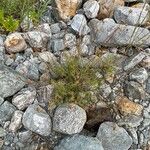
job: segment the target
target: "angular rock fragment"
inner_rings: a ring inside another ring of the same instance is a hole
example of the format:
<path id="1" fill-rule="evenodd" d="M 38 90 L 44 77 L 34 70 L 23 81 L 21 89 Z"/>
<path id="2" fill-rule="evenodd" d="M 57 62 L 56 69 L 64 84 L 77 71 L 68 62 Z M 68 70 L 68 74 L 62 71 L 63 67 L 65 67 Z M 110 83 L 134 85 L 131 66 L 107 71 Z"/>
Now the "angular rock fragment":
<path id="1" fill-rule="evenodd" d="M 105 122 L 101 124 L 98 131 L 97 136 L 97 137 L 101 142 L 104 149 L 105 150 L 127 150 L 131 147 L 132 143 L 132 139 L 124 128 L 120 127 L 115 123 L 111 122 Z"/>
<path id="2" fill-rule="evenodd" d="M 15 71 L 3 65 L 0 65 L 0 96 L 6 98 L 4 97 L 8 97 L 11 96 L 17 92 L 22 88 L 23 88 L 26 83 L 26 79 Z"/>
<path id="3" fill-rule="evenodd" d="M 107 18 L 102 21 L 96 19 L 92 19 L 89 23 L 89 26 L 91 30 L 92 43 L 93 42 L 98 45 L 109 46 L 129 46 L 127 45 L 133 46 L 146 47 L 150 46 L 150 32 L 149 30 L 145 28 L 132 26 L 126 25 L 116 24 L 113 19 L 111 19 Z"/>
<path id="4" fill-rule="evenodd" d="M 43 109 L 39 106 L 35 104 L 31 105 L 30 105 L 25 112 L 23 116 L 23 120 L 22 120 L 24 127 L 34 132 L 43 136 L 49 136 L 51 132 L 51 126 L 52 126 L 50 117 L 49 116 L 45 111 L 44 109 Z"/>
<path id="5" fill-rule="evenodd" d="M 133 115 L 138 115 L 138 116 L 142 114 L 143 106 L 137 103 L 131 101 L 127 98 L 125 97 L 121 97 L 123 98 L 118 98 L 116 102 L 119 110 L 123 115 L 128 115 L 126 114 Z"/>
<path id="6" fill-rule="evenodd" d="M 53 125 L 53 129 L 58 132 L 66 134 L 73 134 L 81 132 L 86 121 L 86 114 L 85 110 L 78 106 L 79 105 L 71 104 L 63 104 L 65 105 L 61 105 L 57 107 L 55 113 L 54 112 Z"/>

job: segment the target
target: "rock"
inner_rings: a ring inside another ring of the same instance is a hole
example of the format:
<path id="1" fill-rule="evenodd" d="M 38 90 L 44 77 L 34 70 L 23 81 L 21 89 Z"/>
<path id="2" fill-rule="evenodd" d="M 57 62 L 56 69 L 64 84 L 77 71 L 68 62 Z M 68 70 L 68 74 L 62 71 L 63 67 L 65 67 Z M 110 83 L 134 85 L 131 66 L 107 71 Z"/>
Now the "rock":
<path id="1" fill-rule="evenodd" d="M 115 7 L 122 6 L 124 6 L 124 0 L 98 0 L 98 2 L 100 5 L 100 10 L 98 15 L 98 19 L 102 19 L 112 17 Z"/>
<path id="2" fill-rule="evenodd" d="M 138 83 L 133 81 L 129 81 L 131 82 L 125 82 L 124 86 L 123 87 L 124 92 L 125 96 L 127 96 L 128 98 L 135 99 L 139 99 L 137 100 L 143 99 L 143 101 L 146 97 L 146 94 L 142 86 L 140 86 L 142 85 Z"/>
<path id="3" fill-rule="evenodd" d="M 75 134 L 77 135 L 74 135 L 71 137 L 66 138 L 61 141 L 59 145 L 54 148 L 54 150 L 104 150 L 102 146 L 100 141 L 98 139 L 91 137 L 89 137 L 81 135 Z"/>
<path id="4" fill-rule="evenodd" d="M 37 31 L 30 31 L 26 33 L 25 32 L 24 37 L 31 47 L 35 49 L 33 50 L 40 50 L 46 47 L 48 41 L 49 35 L 43 32 Z"/>
<path id="5" fill-rule="evenodd" d="M 15 71 L 3 65 L 0 65 L 0 80 L 1 78 L 0 87 L 0 96 L 4 98 L 11 96 L 21 89 L 22 88 L 23 88 L 26 83 L 26 81 L 24 77 L 23 77 Z"/>
<path id="6" fill-rule="evenodd" d="M 2 36 L 0 36 L 0 64 L 3 64 L 5 60 L 5 53 L 4 40 Z"/>
<path id="7" fill-rule="evenodd" d="M 4 101 L 4 100 L 1 96 L 0 99 L 0 106 Z"/>
<path id="8" fill-rule="evenodd" d="M 127 131 L 123 128 L 118 126 L 116 123 L 110 122 L 105 122 L 100 125 L 97 135 L 97 137 L 102 143 L 102 145 L 105 150 L 127 150 L 131 147 L 132 143 L 132 138 L 128 135 Z"/>
<path id="9" fill-rule="evenodd" d="M 148 10 L 143 9 L 145 10 L 142 9 L 144 8 L 136 8 L 121 6 L 123 7 L 119 6 L 121 7 L 116 7 L 115 11 L 114 12 L 114 17 L 117 23 L 123 24 L 134 25 L 143 25 L 147 22 L 149 18 L 148 14 Z"/>
<path id="10" fill-rule="evenodd" d="M 1 127 L 0 128 L 0 138 L 4 137 L 6 135 L 6 131 Z M 0 148 L 1 148 L 1 147 L 0 146 Z"/>
<path id="11" fill-rule="evenodd" d="M 148 79 L 148 74 L 146 69 L 144 68 L 138 68 L 140 69 L 133 71 L 135 72 L 130 73 L 130 80 L 136 81 L 142 84 L 143 83 Z"/>
<path id="12" fill-rule="evenodd" d="M 98 45 L 109 46 L 126 46 L 130 45 L 133 46 L 146 47 L 150 46 L 150 32 L 148 29 L 139 27 L 132 26 L 126 25 L 116 24 L 113 19 L 108 18 L 101 21 L 97 19 L 92 19 L 88 24 L 91 30 L 91 34 L 92 42 L 93 42 Z M 142 55 L 141 58 L 143 55 L 142 51 L 139 55 Z"/>
<path id="13" fill-rule="evenodd" d="M 58 52 L 65 49 L 65 47 L 64 40 L 62 39 L 55 39 L 57 40 L 53 40 L 52 43 L 52 49 L 54 53 L 57 52 Z"/>
<path id="14" fill-rule="evenodd" d="M 70 48 L 70 49 L 76 45 L 76 36 L 71 33 L 67 33 L 67 35 L 66 33 L 64 39 L 65 47 Z"/>
<path id="15" fill-rule="evenodd" d="M 0 106 L 0 125 L 1 123 L 1 122 L 10 120 L 12 116 L 16 109 L 15 106 L 13 106 L 10 102 L 6 101 Z"/>
<path id="16" fill-rule="evenodd" d="M 49 136 L 51 132 L 51 126 L 52 126 L 50 117 L 49 116 L 45 111 L 44 109 L 43 109 L 39 106 L 35 104 L 31 105 L 30 105 L 25 112 L 23 116 L 23 118 L 22 122 L 25 128 L 26 128 L 34 132 L 43 136 Z"/>
<path id="17" fill-rule="evenodd" d="M 15 111 L 11 119 L 11 122 L 9 126 L 9 131 L 14 132 L 15 132 L 19 129 L 21 128 L 22 121 L 21 123 L 22 120 L 23 112 L 18 110 L 16 111 Z"/>
<path id="18" fill-rule="evenodd" d="M 76 13 L 76 11 L 79 6 L 82 2 L 82 0 L 70 0 L 72 1 L 64 0 L 55 0 L 58 10 L 60 17 L 64 20 L 69 20 L 71 16 L 72 18 Z"/>
<path id="19" fill-rule="evenodd" d="M 149 77 L 146 84 L 146 92 L 150 94 L 150 77 Z"/>
<path id="20" fill-rule="evenodd" d="M 36 89 L 33 87 L 27 87 L 29 88 L 25 88 L 20 91 L 15 95 L 13 97 L 12 102 L 19 110 L 23 110 L 33 103 L 36 98 Z"/>
<path id="21" fill-rule="evenodd" d="M 22 51 L 26 49 L 27 47 L 27 45 L 24 39 L 21 35 L 21 34 L 16 32 L 14 33 L 13 33 L 7 36 L 6 40 L 5 40 L 4 44 L 6 48 L 7 52 L 11 54 L 12 53 L 17 53 Z"/>
<path id="22" fill-rule="evenodd" d="M 39 75 L 38 64 L 33 60 L 35 59 L 29 59 L 31 60 L 27 60 L 22 63 L 21 63 L 17 66 L 15 70 L 26 77 L 32 80 L 38 80 L 39 79 Z"/>
<path id="23" fill-rule="evenodd" d="M 110 85 L 109 85 L 105 83 L 101 85 L 100 88 L 100 94 L 105 98 L 106 98 L 110 95 L 111 91 L 111 89 Z"/>
<path id="24" fill-rule="evenodd" d="M 86 17 L 90 19 L 91 18 L 95 18 L 97 15 L 99 11 L 100 5 L 99 7 L 99 3 L 95 0 L 88 0 L 85 4 L 84 2 L 83 9 L 84 11 L 86 16 L 88 16 Z"/>
<path id="25" fill-rule="evenodd" d="M 53 24 L 50 26 L 52 34 L 59 33 L 61 31 L 60 24 L 58 23 L 54 23 L 56 24 Z"/>
<path id="26" fill-rule="evenodd" d="M 80 107 L 78 105 L 72 104 L 65 104 L 58 106 L 56 109 L 55 114 L 54 112 L 53 125 L 53 130 L 54 130 L 61 133 L 66 134 L 73 134 L 81 132 L 86 121 L 86 114 L 85 110 L 84 110 Z"/>
<path id="27" fill-rule="evenodd" d="M 145 55 L 145 53 L 141 52 L 139 53 L 134 55 L 125 61 L 124 65 L 124 69 L 125 71 L 133 68 L 137 65 L 144 59 Z"/>
<path id="28" fill-rule="evenodd" d="M 87 26 L 87 22 L 85 16 L 81 14 L 76 14 L 73 18 L 71 22 L 71 26 L 73 30 L 74 30 L 80 35 L 85 35 L 89 33 L 90 31 L 89 27 Z"/>
<path id="29" fill-rule="evenodd" d="M 146 55 L 146 56 L 142 61 L 140 64 L 145 68 L 150 69 L 150 55 Z"/>
<path id="30" fill-rule="evenodd" d="M 121 97 L 116 100 L 116 101 L 119 111 L 124 115 L 128 115 L 126 114 L 132 115 L 136 115 L 140 116 L 142 114 L 143 106 L 137 103 L 131 101 L 127 98 L 125 97 Z"/>

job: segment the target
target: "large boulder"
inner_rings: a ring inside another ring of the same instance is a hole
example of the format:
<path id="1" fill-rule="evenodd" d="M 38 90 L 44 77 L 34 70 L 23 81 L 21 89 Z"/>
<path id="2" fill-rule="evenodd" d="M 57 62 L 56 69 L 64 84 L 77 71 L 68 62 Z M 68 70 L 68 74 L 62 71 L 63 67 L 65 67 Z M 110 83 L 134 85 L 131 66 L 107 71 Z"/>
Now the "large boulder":
<path id="1" fill-rule="evenodd" d="M 110 46 L 129 46 L 127 45 L 135 46 L 146 47 L 150 46 L 150 32 L 149 30 L 145 28 L 132 26 L 119 24 L 116 24 L 114 20 L 109 18 L 108 18 L 101 21 L 97 19 L 92 19 L 89 24 L 89 26 L 91 29 L 92 42 L 96 43 L 97 45 Z"/>
<path id="2" fill-rule="evenodd" d="M 79 105 L 71 104 L 65 104 L 58 106 L 54 114 L 53 123 L 53 129 L 58 132 L 60 132 L 66 134 L 73 134 L 81 132 L 86 121 L 86 114 L 85 110 L 78 106 Z"/>
<path id="3" fill-rule="evenodd" d="M 81 135 L 77 135 L 79 134 L 75 135 L 71 137 L 66 138 L 61 141 L 59 145 L 54 148 L 54 150 L 104 150 L 102 146 L 100 141 L 97 139 L 92 137 L 88 137 Z"/>
<path id="4" fill-rule="evenodd" d="M 49 116 L 44 109 L 43 109 L 39 106 L 35 104 L 31 105 L 30 105 L 25 112 L 23 116 L 23 118 L 22 122 L 24 126 L 24 127 L 34 132 L 43 136 L 49 136 L 51 132 L 51 126 L 52 126 L 50 117 Z"/>
<path id="5" fill-rule="evenodd" d="M 120 127 L 115 123 L 111 122 L 105 122 L 100 125 L 97 135 L 97 137 L 102 143 L 103 148 L 104 146 L 104 150 L 127 150 L 131 147 L 132 143 L 132 139 L 124 128 Z"/>
<path id="6" fill-rule="evenodd" d="M 6 98 L 4 97 L 8 97 L 11 96 L 17 92 L 22 88 L 23 88 L 26 83 L 25 81 L 26 81 L 24 77 L 19 74 L 15 71 L 3 65 L 0 65 L 0 96 Z"/>

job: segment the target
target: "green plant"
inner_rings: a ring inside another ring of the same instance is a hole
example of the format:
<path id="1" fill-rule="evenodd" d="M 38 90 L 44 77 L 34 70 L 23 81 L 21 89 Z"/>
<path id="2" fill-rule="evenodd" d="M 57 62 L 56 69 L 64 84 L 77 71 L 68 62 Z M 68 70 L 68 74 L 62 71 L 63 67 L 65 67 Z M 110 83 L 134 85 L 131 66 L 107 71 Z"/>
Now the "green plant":
<path id="1" fill-rule="evenodd" d="M 51 68 L 56 76 L 55 78 L 51 79 L 50 83 L 54 86 L 53 98 L 53 102 L 57 105 L 63 103 L 74 103 L 79 105 L 82 107 L 87 107 L 97 102 L 95 98 L 93 98 L 93 93 L 96 93 L 99 88 L 101 84 L 104 80 L 104 76 L 99 77 L 98 74 L 105 74 L 109 72 L 109 74 L 112 73 L 113 68 L 112 67 L 113 65 L 108 61 L 104 63 L 99 63 L 99 65 L 95 65 L 95 64 L 94 60 L 89 63 L 83 63 L 81 57 L 77 56 L 73 57 L 67 57 L 66 61 L 65 62 L 60 64 L 61 65 L 55 65 L 51 67 Z"/>
<path id="2" fill-rule="evenodd" d="M 0 11 L 0 24 L 1 28 L 5 30 L 5 31 L 12 32 L 16 30 L 19 26 L 19 21 L 13 18 L 12 16 L 4 17 L 4 13 L 1 9 Z"/>

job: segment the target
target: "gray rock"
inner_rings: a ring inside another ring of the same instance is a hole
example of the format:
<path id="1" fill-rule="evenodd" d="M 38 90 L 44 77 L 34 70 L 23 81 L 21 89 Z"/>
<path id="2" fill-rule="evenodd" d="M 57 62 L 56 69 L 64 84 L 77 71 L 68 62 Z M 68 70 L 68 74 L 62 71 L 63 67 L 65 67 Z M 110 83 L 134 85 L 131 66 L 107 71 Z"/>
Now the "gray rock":
<path id="1" fill-rule="evenodd" d="M 137 65 L 144 59 L 145 55 L 145 53 L 141 52 L 139 53 L 134 55 L 125 61 L 124 65 L 124 69 L 125 71 L 133 68 Z"/>
<path id="2" fill-rule="evenodd" d="M 0 96 L 5 98 L 6 97 L 12 96 L 14 94 L 22 88 L 23 88 L 26 83 L 25 82 L 25 78 L 24 78 L 19 74 L 15 71 L 3 65 L 0 65 L 0 90 L 1 88 L 0 92 Z"/>
<path id="3" fill-rule="evenodd" d="M 55 39 L 57 40 L 53 40 L 52 43 L 52 49 L 54 53 L 57 52 L 58 52 L 65 49 L 65 47 L 64 40 L 62 39 Z"/>
<path id="4" fill-rule="evenodd" d="M 4 63 L 5 57 L 5 53 L 4 40 L 2 36 L 0 36 L 0 64 Z"/>
<path id="5" fill-rule="evenodd" d="M 140 83 L 144 83 L 147 79 L 148 77 L 148 73 L 146 69 L 144 68 L 139 68 L 139 69 L 131 73 L 130 74 L 130 80 L 132 80 L 136 81 Z"/>
<path id="6" fill-rule="evenodd" d="M 38 65 L 34 60 L 30 59 L 31 60 L 27 60 L 17 66 L 15 70 L 26 77 L 32 80 L 38 80 L 39 78 L 39 74 Z"/>
<path id="7" fill-rule="evenodd" d="M 54 130 L 61 133 L 68 134 L 73 134 L 81 132 L 86 121 L 86 114 L 85 110 L 78 106 L 79 105 L 71 104 L 65 104 L 58 106 L 55 111 L 53 121 L 53 130 Z"/>
<path id="8" fill-rule="evenodd" d="M 71 33 L 67 33 L 67 35 L 66 33 L 64 39 L 65 47 L 70 48 L 74 47 L 76 44 L 76 36 Z"/>
<path id="9" fill-rule="evenodd" d="M 5 60 L 5 65 L 10 66 L 11 66 L 14 61 L 14 59 L 9 57 L 9 56 L 6 55 Z"/>
<path id="10" fill-rule="evenodd" d="M 149 77 L 146 84 L 146 92 L 150 94 L 150 77 Z"/>
<path id="11" fill-rule="evenodd" d="M 99 90 L 101 95 L 105 98 L 106 98 L 110 95 L 111 91 L 111 89 L 110 85 L 109 85 L 105 83 L 100 86 L 100 90 Z"/>
<path id="12" fill-rule="evenodd" d="M 8 53 L 15 53 L 20 52 L 26 49 L 27 47 L 27 45 L 24 39 L 21 35 L 22 34 L 15 32 L 17 33 L 13 33 L 9 35 L 8 35 L 4 43 L 5 46 Z"/>
<path id="13" fill-rule="evenodd" d="M 58 23 L 54 23 L 56 24 L 53 24 L 50 26 L 52 34 L 53 34 L 57 33 L 61 31 L 60 24 Z"/>
<path id="14" fill-rule="evenodd" d="M 74 30 L 80 35 L 85 35 L 89 33 L 90 31 L 89 27 L 87 26 L 87 22 L 85 16 L 81 14 L 76 14 L 73 18 L 71 22 L 71 26 L 73 30 Z"/>
<path id="15" fill-rule="evenodd" d="M 25 128 L 26 128 L 34 132 L 43 136 L 49 136 L 51 132 L 51 126 L 52 126 L 50 117 L 49 116 L 45 111 L 44 109 L 43 109 L 39 106 L 35 104 L 31 105 L 30 105 L 25 112 L 23 116 L 23 118 L 22 122 Z"/>
<path id="16" fill-rule="evenodd" d="M 10 102 L 6 101 L 0 106 L 0 123 L 4 121 L 6 121 L 10 120 L 13 114 L 16 109 L 15 106 L 13 106 Z"/>
<path id="17" fill-rule="evenodd" d="M 9 127 L 9 131 L 14 132 L 15 132 L 19 129 L 21 128 L 22 121 L 21 123 L 22 120 L 23 112 L 18 110 L 16 111 L 15 111 L 11 119 L 11 121 Z"/>
<path id="18" fill-rule="evenodd" d="M 4 101 L 4 100 L 1 96 L 0 99 L 0 106 Z"/>
<path id="19" fill-rule="evenodd" d="M 105 122 L 100 125 L 97 135 L 97 138 L 102 142 L 102 146 L 103 146 L 105 150 L 128 150 L 132 144 L 132 138 L 128 135 L 127 131 L 123 128 L 118 126 L 116 123 L 110 122 Z"/>
<path id="20" fill-rule="evenodd" d="M 113 19 L 112 19 L 107 18 L 102 21 L 101 21 L 97 19 L 93 19 L 89 22 L 89 26 L 91 30 L 91 32 L 92 42 L 93 42 L 98 45 L 109 46 L 127 46 L 129 45 L 134 46 L 138 46 L 143 47 L 150 46 L 150 32 L 148 29 L 139 27 L 132 26 L 126 25 L 116 24 Z"/>
<path id="21" fill-rule="evenodd" d="M 39 72 L 43 74 L 44 73 L 48 72 L 49 71 L 49 67 L 48 66 L 45 62 L 41 62 L 38 67 L 39 69 L 37 70 L 41 71 Z"/>
<path id="22" fill-rule="evenodd" d="M 88 1 L 84 3 L 83 7 L 85 14 L 87 17 L 88 18 L 95 18 L 96 17 L 98 13 L 100 8 L 99 3 L 95 0 L 88 0 Z"/>
<path id="23" fill-rule="evenodd" d="M 127 97 L 132 99 L 136 99 L 140 100 L 141 99 L 145 99 L 146 95 L 144 90 L 142 86 L 138 83 L 133 81 L 129 81 L 131 82 L 125 82 L 123 89 L 124 89 L 124 93 Z"/>
<path id="24" fill-rule="evenodd" d="M 30 31 L 26 33 L 25 32 L 24 37 L 28 43 L 29 43 L 32 48 L 38 49 L 42 49 L 46 47 L 48 41 L 49 35 L 43 32 L 35 31 Z"/>
<path id="25" fill-rule="evenodd" d="M 98 139 L 91 137 L 84 136 L 82 135 L 77 135 L 79 134 L 75 135 L 71 137 L 66 138 L 61 141 L 59 145 L 54 148 L 54 150 L 104 150 L 104 149 L 101 144 L 101 143 Z"/>
<path id="26" fill-rule="evenodd" d="M 118 23 L 122 24 L 135 25 L 143 25 L 147 22 L 149 18 L 148 14 L 148 10 L 146 10 L 142 8 L 135 8 L 131 7 L 119 6 L 118 8 L 117 6 L 114 12 L 114 17 L 117 22 Z"/>
<path id="27" fill-rule="evenodd" d="M 36 89 L 33 87 L 27 87 L 29 88 L 25 88 L 20 91 L 15 95 L 14 96 L 12 100 L 12 102 L 19 110 L 23 110 L 33 103 L 36 98 Z"/>

